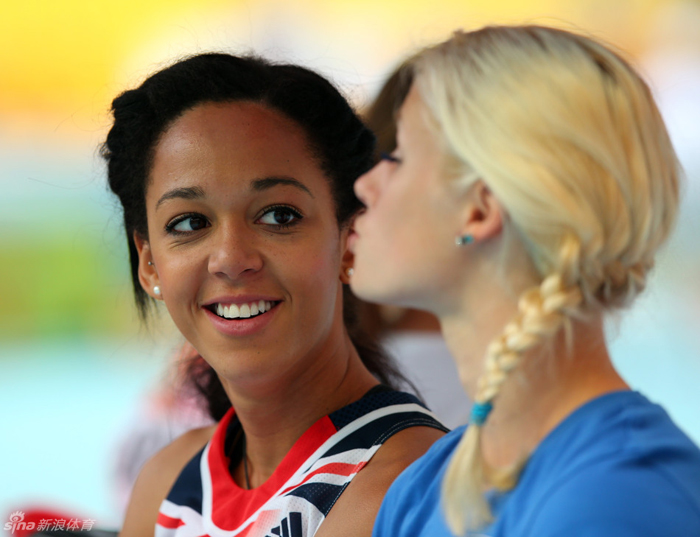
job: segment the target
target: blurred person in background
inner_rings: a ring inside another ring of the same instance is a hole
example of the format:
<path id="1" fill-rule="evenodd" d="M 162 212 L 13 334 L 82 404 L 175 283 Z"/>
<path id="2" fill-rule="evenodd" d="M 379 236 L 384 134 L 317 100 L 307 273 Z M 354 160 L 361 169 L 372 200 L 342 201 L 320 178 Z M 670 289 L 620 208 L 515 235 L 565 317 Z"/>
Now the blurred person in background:
<path id="1" fill-rule="evenodd" d="M 410 90 L 399 112 L 397 149 L 356 182 L 356 192 L 368 209 L 356 220 L 350 246 L 356 255 L 351 287 L 363 299 L 428 310 L 437 316 L 473 406 L 469 425 L 447 435 L 397 479 L 387 494 L 376 522 L 374 536 L 482 535 L 515 537 L 700 535 L 700 451 L 661 408 L 630 388 L 611 363 L 603 329 L 604 316 L 630 305 L 643 290 L 659 249 L 671 232 L 678 213 L 680 168 L 663 122 L 646 84 L 619 55 L 589 38 L 549 27 L 488 27 L 469 33 L 457 32 L 450 40 L 420 52 L 412 61 Z M 674 356 L 659 356 L 660 363 Z"/>
<path id="2" fill-rule="evenodd" d="M 367 331 L 379 338 L 384 348 L 396 361 L 402 372 L 418 390 L 418 394 L 443 423 L 451 429 L 466 423 L 469 416 L 469 400 L 460 383 L 456 368 L 440 331 L 439 320 L 429 312 L 409 308 L 360 302 L 360 319 Z M 410 79 L 405 71 L 411 67 L 406 61 L 392 71 L 376 97 L 362 114 L 364 121 L 377 137 L 376 154 L 379 159 L 396 149 L 396 114 L 408 91 L 407 83 Z"/>
<path id="3" fill-rule="evenodd" d="M 178 329 L 209 366 L 191 370 L 207 398 L 210 413 L 217 425 L 187 432 L 147 462 L 136 481 L 121 535 L 209 535 L 369 535 L 379 504 L 392 480 L 446 430 L 413 396 L 393 390 L 390 385 L 401 378 L 390 362 L 358 331 L 347 285 L 353 258 L 346 245 L 352 219 L 360 206 L 352 191 L 353 181 L 371 166 L 375 139 L 330 82 L 304 68 L 221 54 L 202 54 L 179 62 L 149 77 L 142 85 L 115 98 L 112 107 L 114 122 L 101 152 L 108 165 L 109 186 L 122 203 L 136 302 L 145 318 L 154 299 L 163 302 Z"/>
<path id="4" fill-rule="evenodd" d="M 209 413 L 207 399 L 197 387 L 196 380 L 202 378 L 202 370 L 209 367 L 189 343 L 184 342 L 177 351 L 173 353 L 166 367 L 163 380 L 145 395 L 137 411 L 130 421 L 126 430 L 120 438 L 114 449 L 113 490 L 119 511 L 123 515 L 127 507 L 136 480 L 142 467 L 152 456 L 187 431 L 217 423 Z"/>

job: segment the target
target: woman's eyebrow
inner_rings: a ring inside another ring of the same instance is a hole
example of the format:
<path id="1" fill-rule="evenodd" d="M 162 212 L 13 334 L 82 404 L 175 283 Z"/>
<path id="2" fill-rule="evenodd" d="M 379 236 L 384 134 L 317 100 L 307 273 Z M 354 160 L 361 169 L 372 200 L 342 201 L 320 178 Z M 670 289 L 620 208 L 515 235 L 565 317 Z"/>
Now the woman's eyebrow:
<path id="1" fill-rule="evenodd" d="M 184 188 L 177 188 L 169 191 L 162 195 L 156 204 L 155 209 L 157 210 L 160 205 L 164 202 L 171 199 L 186 199 L 188 200 L 204 198 L 204 190 L 200 187 L 186 187 Z"/>
<path id="2" fill-rule="evenodd" d="M 265 177 L 267 178 L 258 179 L 251 181 L 251 188 L 257 192 L 266 190 L 278 185 L 288 185 L 293 186 L 305 192 L 310 196 L 315 199 L 314 195 L 311 192 L 302 182 L 290 177 Z"/>

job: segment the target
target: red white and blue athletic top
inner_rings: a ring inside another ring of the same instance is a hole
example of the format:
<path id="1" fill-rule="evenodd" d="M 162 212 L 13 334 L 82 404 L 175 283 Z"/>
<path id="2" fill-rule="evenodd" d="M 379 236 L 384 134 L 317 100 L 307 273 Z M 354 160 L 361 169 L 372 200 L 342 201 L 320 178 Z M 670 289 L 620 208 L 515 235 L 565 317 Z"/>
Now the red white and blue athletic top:
<path id="1" fill-rule="evenodd" d="M 231 476 L 227 449 L 240 426 L 232 408 L 222 419 L 209 443 L 186 465 L 161 506 L 156 526 L 155 537 L 313 537 L 337 500 L 356 474 L 363 468 L 386 440 L 399 431 L 414 426 L 426 426 L 448 431 L 413 395 L 378 386 L 368 392 L 363 398 L 320 419 L 305 432 L 287 454 L 273 474 L 262 486 L 248 491 L 239 487 Z"/>

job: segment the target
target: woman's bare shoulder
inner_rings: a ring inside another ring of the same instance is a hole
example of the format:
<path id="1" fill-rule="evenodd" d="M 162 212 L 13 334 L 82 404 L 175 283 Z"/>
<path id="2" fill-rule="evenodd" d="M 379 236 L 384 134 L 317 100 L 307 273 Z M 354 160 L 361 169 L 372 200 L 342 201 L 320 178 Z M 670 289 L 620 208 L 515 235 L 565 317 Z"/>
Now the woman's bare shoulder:
<path id="1" fill-rule="evenodd" d="M 153 537 L 156 522 L 160 505 L 167 495 L 178 476 L 184 467 L 205 445 L 211 438 L 217 425 L 213 425 L 188 431 L 161 450 L 145 463 L 140 472 L 133 489 L 120 537 Z"/>
<path id="2" fill-rule="evenodd" d="M 330 536 L 343 537 L 347 535 L 355 537 L 371 536 L 375 518 L 385 494 L 389 487 L 403 470 L 426 452 L 435 441 L 442 437 L 445 433 L 437 429 L 422 426 L 405 429 L 395 434 L 385 442 L 369 462 L 356 476 L 338 500 L 317 533 L 317 537 Z"/>
<path id="3" fill-rule="evenodd" d="M 424 454 L 435 442 L 446 434 L 443 430 L 425 426 L 415 426 L 403 430 L 395 434 L 387 440 L 369 462 L 367 468 L 374 463 L 375 467 L 380 465 L 384 468 L 389 468 L 393 465 L 402 467 L 399 473 L 418 458 Z"/>

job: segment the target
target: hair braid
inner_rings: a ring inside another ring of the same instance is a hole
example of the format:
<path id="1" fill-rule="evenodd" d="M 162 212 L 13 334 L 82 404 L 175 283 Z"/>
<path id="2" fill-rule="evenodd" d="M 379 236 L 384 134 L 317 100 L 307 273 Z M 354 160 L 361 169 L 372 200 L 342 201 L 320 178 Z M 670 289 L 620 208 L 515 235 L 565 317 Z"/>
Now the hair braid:
<path id="1" fill-rule="evenodd" d="M 496 399 L 504 382 L 521 361 L 527 351 L 544 345 L 562 330 L 569 334 L 572 318 L 582 315 L 583 295 L 577 281 L 580 245 L 574 234 L 567 234 L 560 249 L 558 271 L 545 278 L 540 285 L 524 290 L 518 302 L 518 314 L 489 345 L 487 349 L 483 375 L 478 379 L 475 403 L 480 404 L 490 403 Z M 466 528 L 480 527 L 491 519 L 490 511 L 482 495 L 483 485 L 489 484 L 503 490 L 511 489 L 515 484 L 526 458 L 505 469 L 490 468 L 484 463 L 481 452 L 481 425 L 472 422 L 465 433 L 447 470 L 443 484 L 444 509 L 449 527 L 457 535 L 463 534 Z"/>

